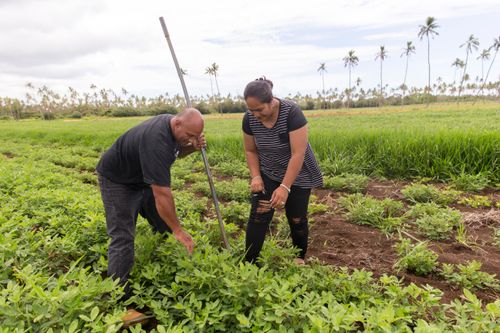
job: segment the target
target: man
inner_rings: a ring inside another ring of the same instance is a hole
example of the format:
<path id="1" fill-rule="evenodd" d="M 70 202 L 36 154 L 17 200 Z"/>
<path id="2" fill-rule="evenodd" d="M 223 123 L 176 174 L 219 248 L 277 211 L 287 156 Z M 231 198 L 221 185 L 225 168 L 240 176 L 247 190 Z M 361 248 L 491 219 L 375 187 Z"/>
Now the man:
<path id="1" fill-rule="evenodd" d="M 160 115 L 145 121 L 129 130 L 117 139 L 110 149 L 103 154 L 97 166 L 99 183 L 106 216 L 107 233 L 111 240 L 108 251 L 108 276 L 119 279 L 125 290 L 124 301 L 130 297 L 130 287 L 127 282 L 134 262 L 134 250 L 135 228 L 138 214 L 146 218 L 156 232 L 171 232 L 177 240 L 183 244 L 189 253 L 193 251 L 194 243 L 191 237 L 182 227 L 176 214 L 174 199 L 170 187 L 170 169 L 176 158 L 185 156 L 205 146 L 203 131 L 204 123 L 201 113 L 193 108 L 187 108 L 175 116 L 169 115 Z M 123 321 L 135 321 L 145 316 L 134 310 L 129 310 Z"/>

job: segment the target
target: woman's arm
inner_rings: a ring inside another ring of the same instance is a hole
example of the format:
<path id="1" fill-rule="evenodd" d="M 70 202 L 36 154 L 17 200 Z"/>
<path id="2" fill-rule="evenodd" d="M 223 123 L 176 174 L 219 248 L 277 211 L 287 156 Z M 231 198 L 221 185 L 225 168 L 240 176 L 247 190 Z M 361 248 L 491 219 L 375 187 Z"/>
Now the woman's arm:
<path id="1" fill-rule="evenodd" d="M 255 144 L 254 137 L 245 133 L 244 134 L 244 146 L 247 163 L 249 170 L 251 178 L 251 190 L 253 193 L 264 192 L 264 184 L 260 172 L 260 166 L 257 148 Z"/>
<path id="2" fill-rule="evenodd" d="M 271 206 L 274 208 L 283 206 L 287 199 L 289 194 L 288 190 L 290 189 L 298 175 L 299 174 L 304 162 L 304 158 L 308 142 L 308 133 L 307 126 L 304 126 L 296 130 L 289 132 L 291 155 L 290 161 L 289 161 L 285 175 L 282 181 L 282 185 L 275 190 L 271 198 Z"/>

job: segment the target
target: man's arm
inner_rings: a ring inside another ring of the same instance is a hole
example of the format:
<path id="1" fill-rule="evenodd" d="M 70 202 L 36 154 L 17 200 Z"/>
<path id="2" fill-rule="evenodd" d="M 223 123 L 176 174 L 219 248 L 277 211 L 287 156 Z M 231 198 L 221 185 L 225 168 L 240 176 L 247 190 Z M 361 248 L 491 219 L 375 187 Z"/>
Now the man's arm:
<path id="1" fill-rule="evenodd" d="M 174 199 L 170 188 L 165 186 L 151 185 L 154 197 L 157 210 L 160 216 L 167 225 L 172 231 L 174 237 L 184 245 L 189 253 L 192 253 L 194 247 L 194 243 L 191 237 L 182 227 L 177 217 Z"/>

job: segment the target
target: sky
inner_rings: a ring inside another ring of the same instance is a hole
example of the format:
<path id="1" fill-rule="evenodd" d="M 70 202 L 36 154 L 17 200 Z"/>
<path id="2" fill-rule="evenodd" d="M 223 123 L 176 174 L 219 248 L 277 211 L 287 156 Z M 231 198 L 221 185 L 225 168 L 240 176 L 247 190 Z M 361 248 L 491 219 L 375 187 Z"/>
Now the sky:
<path id="1" fill-rule="evenodd" d="M 409 1 L 375 0 L 326 1 L 318 0 L 299 1 L 223 0 L 216 1 L 118 0 L 0 0 L 0 96 L 23 98 L 27 90 L 26 83 L 30 82 L 38 87 L 45 85 L 57 92 L 66 93 L 70 86 L 81 92 L 90 90 L 90 84 L 120 92 L 122 88 L 137 95 L 151 97 L 166 93 L 171 95 L 183 92 L 158 18 L 164 16 L 181 68 L 187 69 L 186 84 L 190 95 L 207 95 L 211 93 L 210 77 L 204 71 L 213 62 L 219 64 L 218 81 L 221 95 L 240 95 L 248 82 L 263 75 L 274 81 L 274 94 L 279 97 L 297 93 L 314 94 L 322 89 L 321 76 L 317 70 L 321 63 L 326 62 L 325 87 L 344 89 L 348 86 L 348 72 L 342 60 L 352 48 L 360 60 L 352 72 L 353 80 L 361 78 L 361 87 L 374 88 L 379 82 L 380 65 L 374 57 L 382 44 L 388 51 L 388 57 L 383 64 L 383 81 L 394 87 L 403 82 L 405 58 L 400 56 L 407 41 L 413 41 L 417 52 L 409 59 L 408 85 L 424 86 L 427 81 L 427 44 L 417 38 L 419 27 L 429 15 L 436 18 L 439 35 L 431 40 L 431 80 L 441 77 L 446 81 L 452 81 L 455 75 L 451 63 L 458 57 L 465 60 L 465 49 L 459 47 L 472 34 L 480 40 L 480 47 L 470 58 L 468 68 L 471 77 L 481 76 L 481 61 L 476 59 L 482 49 L 488 48 L 500 33 L 500 0 L 429 0 Z M 490 80 L 500 80 L 500 58 L 491 69 Z"/>

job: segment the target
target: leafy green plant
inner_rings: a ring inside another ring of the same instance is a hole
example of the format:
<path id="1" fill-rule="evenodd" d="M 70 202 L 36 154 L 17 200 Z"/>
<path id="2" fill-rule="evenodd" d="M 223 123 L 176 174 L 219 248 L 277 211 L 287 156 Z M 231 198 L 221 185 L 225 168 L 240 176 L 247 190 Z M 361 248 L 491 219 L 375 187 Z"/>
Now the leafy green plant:
<path id="1" fill-rule="evenodd" d="M 500 290 L 500 285 L 494 274 L 485 273 L 480 270 L 482 265 L 479 261 L 473 260 L 465 264 L 442 264 L 441 274 L 446 280 L 460 287 L 471 289 L 480 289 L 491 288 L 496 290 Z"/>
<path id="2" fill-rule="evenodd" d="M 309 199 L 308 214 L 311 215 L 317 214 L 320 213 L 324 213 L 328 211 L 329 210 L 329 206 L 326 204 L 316 202 L 317 198 L 315 195 L 311 195 Z"/>
<path id="3" fill-rule="evenodd" d="M 464 191 L 473 192 L 477 192 L 483 189 L 488 186 L 489 182 L 489 178 L 485 174 L 481 173 L 475 175 L 471 174 L 462 173 L 452 177 L 452 184 L 456 189 Z"/>
<path id="4" fill-rule="evenodd" d="M 379 200 L 373 198 L 369 196 L 364 196 L 358 193 L 359 194 L 353 194 L 339 199 L 339 204 L 348 212 L 344 215 L 351 221 L 358 224 L 365 224 L 374 226 L 379 228 L 385 232 L 392 232 L 401 226 L 404 221 L 404 217 L 400 216 L 403 210 L 403 205 L 401 202 L 389 199 Z"/>
<path id="5" fill-rule="evenodd" d="M 243 202 L 231 201 L 233 202 L 226 203 L 221 205 L 221 213 L 223 220 L 227 223 L 233 223 L 238 225 L 242 225 L 246 223 L 249 217 L 251 204 Z"/>
<path id="6" fill-rule="evenodd" d="M 484 207 L 491 207 L 492 203 L 488 196 L 474 195 L 470 197 L 464 197 L 457 202 L 459 204 L 468 206 L 473 208 Z"/>
<path id="7" fill-rule="evenodd" d="M 433 202 L 444 205 L 449 204 L 455 202 L 458 198 L 460 192 L 453 190 L 440 190 L 432 185 L 428 185 L 416 183 L 408 186 L 401 190 L 406 199 L 412 203 L 419 203 Z"/>
<path id="8" fill-rule="evenodd" d="M 436 240 L 448 238 L 452 230 L 460 224 L 462 217 L 459 211 L 448 207 L 441 207 L 431 201 L 430 203 L 419 203 L 412 207 L 406 214 L 409 217 L 416 218 L 415 224 L 420 232 L 430 239 Z"/>
<path id="9" fill-rule="evenodd" d="M 324 176 L 324 187 L 330 189 L 337 191 L 343 191 L 352 193 L 361 192 L 365 190 L 367 185 L 369 181 L 369 177 L 363 175 L 343 173 L 343 174 L 336 176 Z"/>
<path id="10" fill-rule="evenodd" d="M 410 240 L 402 238 L 398 244 L 396 244 L 396 248 L 399 258 L 393 266 L 398 270 L 404 270 L 417 274 L 415 275 L 425 276 L 436 270 L 438 255 L 427 248 L 427 242 L 421 242 L 413 246 Z"/>
<path id="11" fill-rule="evenodd" d="M 500 247 L 500 228 L 493 228 L 493 244 L 498 247 Z"/>

